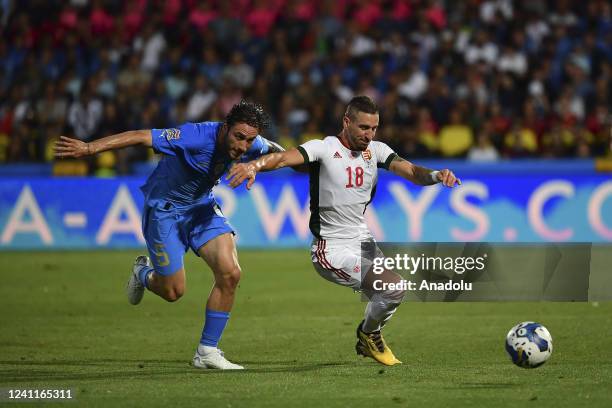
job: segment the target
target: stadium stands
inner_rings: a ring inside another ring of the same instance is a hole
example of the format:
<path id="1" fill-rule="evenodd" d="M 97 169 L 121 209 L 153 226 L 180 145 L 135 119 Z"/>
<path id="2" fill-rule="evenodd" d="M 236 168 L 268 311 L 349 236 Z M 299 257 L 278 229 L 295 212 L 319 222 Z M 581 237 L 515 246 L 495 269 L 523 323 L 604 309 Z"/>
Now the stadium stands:
<path id="1" fill-rule="evenodd" d="M 602 0 L 574 1 L 514 1 L 358 0 L 239 0 L 235 1 L 155 0 L 79 0 L 63 1 L 27 0 L 1 3 L 3 40 L 0 44 L 0 163 L 21 162 L 52 163 L 51 144 L 62 133 L 88 141 L 113 132 L 135 128 L 168 127 L 187 121 L 219 119 L 242 97 L 264 104 L 275 120 L 268 136 L 288 146 L 336 132 L 343 105 L 355 94 L 367 94 L 375 98 L 383 110 L 378 137 L 409 158 L 465 158 L 476 161 L 495 161 L 501 158 L 590 158 L 610 155 L 610 111 L 612 44 L 611 3 Z M 89 161 L 87 173 L 100 175 L 131 174 L 133 165 L 154 159 L 146 150 L 127 149 L 114 156 Z M 83 174 L 83 166 L 74 166 L 74 172 Z M 63 167 L 56 174 L 73 172 Z"/>

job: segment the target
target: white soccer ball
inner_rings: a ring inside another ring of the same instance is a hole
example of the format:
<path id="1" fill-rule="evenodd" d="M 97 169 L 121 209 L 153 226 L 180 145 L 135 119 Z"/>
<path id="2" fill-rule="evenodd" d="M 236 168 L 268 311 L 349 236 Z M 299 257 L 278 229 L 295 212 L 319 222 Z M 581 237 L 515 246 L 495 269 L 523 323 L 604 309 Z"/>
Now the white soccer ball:
<path id="1" fill-rule="evenodd" d="M 553 349 L 552 337 L 547 329 L 542 325 L 538 323 L 528 321 L 520 323 L 512 328 L 507 335 L 505 348 L 515 365 L 524 368 L 535 368 L 540 366 L 546 362 L 551 356 Z"/>

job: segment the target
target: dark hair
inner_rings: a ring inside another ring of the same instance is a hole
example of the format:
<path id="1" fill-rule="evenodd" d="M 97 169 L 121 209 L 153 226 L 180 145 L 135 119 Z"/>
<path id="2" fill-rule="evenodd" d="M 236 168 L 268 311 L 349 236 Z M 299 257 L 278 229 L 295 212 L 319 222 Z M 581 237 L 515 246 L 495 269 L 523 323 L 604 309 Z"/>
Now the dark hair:
<path id="1" fill-rule="evenodd" d="M 269 116 L 264 110 L 262 106 L 253 102 L 243 100 L 236 104 L 235 104 L 225 118 L 225 122 L 229 128 L 238 123 L 244 123 L 257 129 L 260 134 L 269 126 Z"/>
<path id="2" fill-rule="evenodd" d="M 361 96 L 356 96 L 351 99 L 347 107 L 345 114 L 350 120 L 355 120 L 356 116 L 358 112 L 362 112 L 370 114 L 375 114 L 379 112 L 378 106 L 374 100 L 368 96 L 360 95 Z"/>

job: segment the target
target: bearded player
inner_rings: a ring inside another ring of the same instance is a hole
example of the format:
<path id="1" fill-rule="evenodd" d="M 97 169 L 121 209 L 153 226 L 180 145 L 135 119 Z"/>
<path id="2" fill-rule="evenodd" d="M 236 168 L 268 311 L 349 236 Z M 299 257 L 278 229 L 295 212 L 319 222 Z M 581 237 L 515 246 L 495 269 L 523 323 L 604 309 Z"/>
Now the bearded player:
<path id="1" fill-rule="evenodd" d="M 416 184 L 425 186 L 440 183 L 450 188 L 461 182 L 449 169 L 437 171 L 418 166 L 400 157 L 386 144 L 373 140 L 379 124 L 378 107 L 372 99 L 366 96 L 357 96 L 349 102 L 343 120 L 343 130 L 336 136 L 329 136 L 322 140 L 312 140 L 288 151 L 269 154 L 247 163 L 237 164 L 229 172 L 227 177 L 234 188 L 248 178 L 247 189 L 252 186 L 257 172 L 310 163 L 310 229 L 314 237 L 311 248 L 311 257 L 314 267 L 322 277 L 332 282 L 363 292 L 369 300 L 366 307 L 364 318 L 358 326 L 356 350 L 358 354 L 389 366 L 401 363 L 387 345 L 380 331 L 391 317 L 403 299 L 404 290 L 373 290 L 371 269 L 373 256 L 362 257 L 361 243 L 373 243 L 374 239 L 367 227 L 364 216 L 367 205 L 372 201 L 377 181 L 378 168 L 383 168 Z M 386 283 L 398 282 L 402 278 L 391 270 L 375 277 Z M 383 254 L 375 246 L 376 256 Z"/>
<path id="2" fill-rule="evenodd" d="M 280 146 L 258 135 L 267 125 L 267 116 L 259 105 L 243 101 L 233 107 L 223 122 L 186 123 L 177 128 L 127 131 L 87 143 L 62 136 L 56 147 L 56 158 L 76 158 L 133 145 L 149 146 L 162 155 L 160 163 L 141 188 L 145 196 L 142 223 L 142 228 L 150 257 L 140 255 L 135 261 L 127 286 L 128 302 L 135 305 L 140 303 L 146 290 L 150 291 L 170 302 L 178 300 L 185 292 L 185 273 L 183 258 L 186 251 L 190 249 L 207 263 L 214 275 L 214 285 L 207 301 L 204 327 L 192 364 L 198 368 L 239 369 L 244 368 L 227 360 L 217 346 L 230 316 L 236 290 L 241 274 L 234 238 L 234 230 L 222 213 L 211 189 L 235 161 L 250 160 L 263 154 L 283 150 Z"/>

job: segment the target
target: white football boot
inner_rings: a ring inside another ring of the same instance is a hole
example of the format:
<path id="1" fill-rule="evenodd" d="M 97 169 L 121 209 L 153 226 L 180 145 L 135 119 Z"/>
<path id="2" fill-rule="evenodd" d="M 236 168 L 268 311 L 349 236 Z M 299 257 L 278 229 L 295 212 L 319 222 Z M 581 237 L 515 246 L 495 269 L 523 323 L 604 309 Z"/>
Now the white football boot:
<path id="1" fill-rule="evenodd" d="M 210 369 L 233 370 L 241 370 L 245 368 L 240 365 L 232 363 L 225 358 L 223 352 L 217 348 L 213 347 L 206 347 L 202 354 L 200 351 L 200 347 L 199 346 L 192 361 L 195 368 Z"/>
<path id="2" fill-rule="evenodd" d="M 140 281 L 138 275 L 140 271 L 143 267 L 150 267 L 151 263 L 149 257 L 143 255 L 139 255 L 136 259 L 133 264 L 132 273 L 128 282 L 126 286 L 126 293 L 130 304 L 135 305 L 139 304 L 143 297 L 146 288 Z"/>

